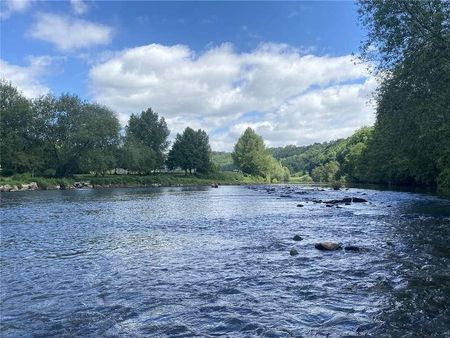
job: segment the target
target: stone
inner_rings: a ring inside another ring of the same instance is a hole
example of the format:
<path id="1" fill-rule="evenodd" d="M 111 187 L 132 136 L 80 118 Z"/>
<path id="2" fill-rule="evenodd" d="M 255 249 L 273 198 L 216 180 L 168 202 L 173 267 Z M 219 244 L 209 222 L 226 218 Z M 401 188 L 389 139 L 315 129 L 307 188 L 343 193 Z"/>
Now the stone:
<path id="1" fill-rule="evenodd" d="M 28 184 L 28 189 L 31 190 L 38 190 L 39 188 L 37 182 L 32 182 Z"/>
<path id="2" fill-rule="evenodd" d="M 8 184 L 1 186 L 0 187 L 0 191 L 3 192 L 9 192 L 12 188 L 12 186 Z"/>
<path id="3" fill-rule="evenodd" d="M 294 248 L 293 247 L 290 251 L 290 255 L 293 256 L 294 256 L 298 255 L 298 251 Z"/>
<path id="4" fill-rule="evenodd" d="M 332 207 L 334 205 L 330 204 L 326 204 L 326 207 Z"/>
<path id="5" fill-rule="evenodd" d="M 352 202 L 357 203 L 359 203 L 368 202 L 366 199 L 357 197 L 353 197 L 352 200 Z"/>
<path id="6" fill-rule="evenodd" d="M 304 239 L 300 236 L 298 234 L 297 236 L 296 234 L 293 238 L 294 241 L 300 241 Z"/>
<path id="7" fill-rule="evenodd" d="M 303 207 L 305 205 L 301 204 L 297 204 L 297 207 Z"/>
<path id="8" fill-rule="evenodd" d="M 326 241 L 324 242 L 316 243 L 315 246 L 315 248 L 319 250 L 323 250 L 332 251 L 342 249 L 341 245 L 337 243 Z"/>
<path id="9" fill-rule="evenodd" d="M 351 245 L 347 245 L 349 246 L 345 246 L 344 249 L 344 250 L 349 251 L 360 251 L 360 248 L 357 246 Z"/>

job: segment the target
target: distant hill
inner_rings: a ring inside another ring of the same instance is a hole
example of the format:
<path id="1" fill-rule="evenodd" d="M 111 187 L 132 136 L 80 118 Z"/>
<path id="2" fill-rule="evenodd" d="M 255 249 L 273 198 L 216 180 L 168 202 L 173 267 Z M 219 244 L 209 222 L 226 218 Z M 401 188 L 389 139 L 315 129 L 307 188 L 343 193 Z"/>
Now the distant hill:
<path id="1" fill-rule="evenodd" d="M 223 171 L 232 171 L 238 168 L 234 165 L 231 153 L 227 152 L 219 152 L 213 151 L 212 154 L 212 159 L 213 163 L 219 167 Z"/>

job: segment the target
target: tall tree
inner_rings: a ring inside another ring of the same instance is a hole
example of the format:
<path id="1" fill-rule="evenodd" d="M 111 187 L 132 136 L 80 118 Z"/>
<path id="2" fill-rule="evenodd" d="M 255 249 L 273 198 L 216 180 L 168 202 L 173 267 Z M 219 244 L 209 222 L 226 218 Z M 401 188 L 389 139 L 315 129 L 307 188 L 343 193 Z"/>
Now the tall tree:
<path id="1" fill-rule="evenodd" d="M 289 177 L 289 170 L 281 165 L 272 155 L 270 155 L 266 149 L 264 142 L 261 136 L 257 135 L 253 129 L 247 128 L 235 145 L 232 155 L 234 163 L 245 173 L 253 175 L 262 176 L 269 180 L 287 180 Z"/>
<path id="2" fill-rule="evenodd" d="M 422 1 L 398 1 L 364 0 L 360 2 L 360 19 L 368 30 L 368 37 L 362 48 L 362 57 L 373 64 L 381 80 L 381 84 L 377 93 L 377 117 L 373 137 L 364 154 L 369 165 L 365 180 L 404 183 L 434 184 L 438 181 L 450 181 L 450 123 L 450 57 L 450 2 L 434 0 Z"/>
<path id="3" fill-rule="evenodd" d="M 212 167 L 211 156 L 211 148 L 209 144 L 209 138 L 206 132 L 200 129 L 196 131 L 189 127 L 187 127 L 182 134 L 177 134 L 173 145 L 169 153 L 167 163 L 168 168 L 172 170 L 178 167 L 184 170 L 187 175 L 188 170 L 191 174 L 193 170 L 204 173 L 211 171 Z"/>
<path id="4" fill-rule="evenodd" d="M 150 108 L 137 115 L 131 115 L 126 131 L 126 138 L 128 142 L 132 142 L 134 144 L 139 143 L 149 148 L 153 154 L 154 160 L 151 169 L 154 171 L 163 167 L 165 160 L 165 153 L 169 145 L 168 138 L 170 132 L 164 118 L 157 116 L 159 115 Z"/>
<path id="5" fill-rule="evenodd" d="M 266 168 L 266 164 L 267 154 L 264 142 L 261 136 L 257 135 L 254 130 L 249 127 L 245 131 L 234 146 L 234 151 L 232 155 L 235 164 L 245 173 L 253 175 L 259 175 L 263 176 Z"/>

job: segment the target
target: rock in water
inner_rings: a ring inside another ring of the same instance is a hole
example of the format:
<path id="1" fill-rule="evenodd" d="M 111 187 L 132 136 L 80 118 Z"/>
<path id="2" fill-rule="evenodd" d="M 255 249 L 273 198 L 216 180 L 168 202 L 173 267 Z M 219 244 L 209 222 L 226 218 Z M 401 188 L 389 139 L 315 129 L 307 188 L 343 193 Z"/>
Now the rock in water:
<path id="1" fill-rule="evenodd" d="M 305 205 L 301 204 L 298 204 L 297 207 L 303 207 Z"/>
<path id="2" fill-rule="evenodd" d="M 352 202 L 357 203 L 367 202 L 367 200 L 363 198 L 355 197 L 353 197 L 352 200 Z"/>
<path id="3" fill-rule="evenodd" d="M 298 255 L 298 251 L 294 248 L 293 247 L 290 251 L 290 255 L 293 256 Z"/>
<path id="4" fill-rule="evenodd" d="M 297 236 L 296 234 L 293 238 L 294 241 L 300 241 L 304 239 L 300 236 L 298 234 Z"/>
<path id="5" fill-rule="evenodd" d="M 331 251 L 338 250 L 342 248 L 340 244 L 332 242 L 327 241 L 325 242 L 316 243 L 315 245 L 315 248 L 319 250 L 326 250 Z"/>
<path id="6" fill-rule="evenodd" d="M 360 248 L 357 246 L 351 245 L 347 245 L 349 246 L 345 246 L 344 249 L 344 250 L 349 251 L 360 251 Z"/>

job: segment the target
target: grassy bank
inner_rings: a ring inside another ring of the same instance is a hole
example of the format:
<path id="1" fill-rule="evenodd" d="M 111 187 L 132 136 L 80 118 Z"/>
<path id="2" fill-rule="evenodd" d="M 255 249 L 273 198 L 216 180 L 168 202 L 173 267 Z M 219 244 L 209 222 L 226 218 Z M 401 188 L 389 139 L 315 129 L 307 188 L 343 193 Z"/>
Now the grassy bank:
<path id="1" fill-rule="evenodd" d="M 54 178 L 34 177 L 30 175 L 16 175 L 9 177 L 4 177 L 0 176 L 0 186 L 8 185 L 20 187 L 31 182 L 36 182 L 40 189 L 57 189 L 58 186 L 63 189 L 72 187 L 77 182 L 88 182 L 95 187 L 127 187 L 150 186 L 158 185 L 165 186 L 205 185 L 210 185 L 214 183 L 225 185 L 234 185 L 253 184 L 268 183 L 261 177 L 250 176 L 235 172 L 224 172 L 207 175 L 186 175 L 175 173 L 162 173 L 154 175 L 107 175 L 103 176 L 85 175 L 78 175 L 68 178 Z"/>
<path id="2" fill-rule="evenodd" d="M 160 185 L 165 186 L 188 185 L 210 185 L 214 183 L 225 185 L 237 185 L 244 184 L 265 183 L 264 178 L 246 175 L 241 173 L 225 172 L 226 173 L 221 173 L 206 175 L 196 175 L 172 174 L 173 173 L 141 176 L 142 175 L 107 175 L 103 176 L 77 175 L 76 179 L 80 181 L 89 181 L 92 185 L 107 186 L 139 186 Z"/>

